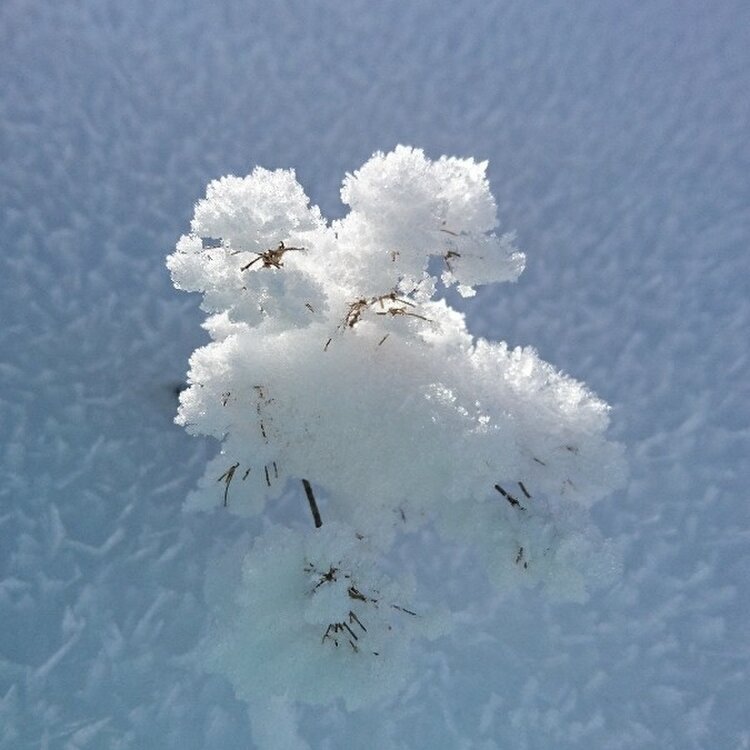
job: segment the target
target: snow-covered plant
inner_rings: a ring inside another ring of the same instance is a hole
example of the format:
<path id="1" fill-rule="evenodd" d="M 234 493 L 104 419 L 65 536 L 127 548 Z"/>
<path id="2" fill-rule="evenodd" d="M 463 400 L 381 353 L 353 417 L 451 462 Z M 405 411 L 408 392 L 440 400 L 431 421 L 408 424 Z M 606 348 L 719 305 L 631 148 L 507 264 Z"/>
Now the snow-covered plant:
<path id="1" fill-rule="evenodd" d="M 219 617 L 218 628 L 202 661 L 208 669 L 230 676 L 239 696 L 247 699 L 289 694 L 308 702 L 321 703 L 340 696 L 351 709 L 401 688 L 409 674 L 409 645 L 415 634 L 431 637 L 440 634 L 445 625 L 441 618 L 412 608 L 414 581 L 394 581 L 377 569 L 377 554 L 362 535 L 342 524 L 326 522 L 317 532 L 308 534 L 275 525 L 255 541 L 249 555 L 244 551 L 228 555 L 208 585 Z"/>
<path id="2" fill-rule="evenodd" d="M 212 183 L 168 263 L 176 288 L 201 292 L 212 342 L 194 352 L 177 419 L 192 434 L 212 435 L 223 443 L 186 507 L 256 516 L 285 491 L 305 496 L 315 519 L 306 533 L 274 526 L 257 539 L 237 570 L 231 592 L 217 597 L 217 638 L 205 664 L 230 677 L 240 695 L 286 694 L 313 702 L 342 696 L 351 707 L 401 685 L 411 638 L 437 635 L 445 622 L 417 606 L 413 583 L 389 578 L 377 570 L 397 535 L 430 523 L 447 537 L 470 544 L 486 562 L 490 578 L 500 586 L 541 584 L 554 596 L 582 599 L 588 584 L 612 563 L 586 519 L 587 508 L 623 482 L 621 447 L 605 440 L 609 408 L 575 381 L 540 360 L 534 350 L 472 338 L 463 316 L 437 295 L 453 284 L 462 296 L 472 296 L 475 285 L 517 280 L 525 263 L 510 234 L 496 234 L 496 207 L 486 176 L 486 163 L 444 157 L 432 162 L 419 150 L 399 146 L 390 154 L 379 153 L 344 180 L 341 197 L 350 210 L 343 219 L 326 223 L 289 170 L 255 169 L 247 178 L 225 177 Z"/>

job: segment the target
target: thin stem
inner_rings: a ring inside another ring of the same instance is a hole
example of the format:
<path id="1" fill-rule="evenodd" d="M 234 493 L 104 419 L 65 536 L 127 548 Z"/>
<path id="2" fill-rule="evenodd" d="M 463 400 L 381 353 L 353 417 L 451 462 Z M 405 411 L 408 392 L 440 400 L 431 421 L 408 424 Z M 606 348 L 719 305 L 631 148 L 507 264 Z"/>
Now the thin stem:
<path id="1" fill-rule="evenodd" d="M 313 517 L 316 529 L 322 527 L 322 522 L 319 510 L 310 483 L 307 479 L 302 479 L 302 482 Z"/>

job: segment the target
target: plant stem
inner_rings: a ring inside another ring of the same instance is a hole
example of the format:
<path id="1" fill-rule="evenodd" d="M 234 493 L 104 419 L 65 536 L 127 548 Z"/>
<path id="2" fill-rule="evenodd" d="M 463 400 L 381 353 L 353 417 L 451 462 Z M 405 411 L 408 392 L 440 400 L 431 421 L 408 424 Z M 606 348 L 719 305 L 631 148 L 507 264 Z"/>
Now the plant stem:
<path id="1" fill-rule="evenodd" d="M 313 517 L 316 529 L 322 527 L 322 522 L 319 510 L 310 483 L 307 479 L 302 479 L 302 482 Z"/>

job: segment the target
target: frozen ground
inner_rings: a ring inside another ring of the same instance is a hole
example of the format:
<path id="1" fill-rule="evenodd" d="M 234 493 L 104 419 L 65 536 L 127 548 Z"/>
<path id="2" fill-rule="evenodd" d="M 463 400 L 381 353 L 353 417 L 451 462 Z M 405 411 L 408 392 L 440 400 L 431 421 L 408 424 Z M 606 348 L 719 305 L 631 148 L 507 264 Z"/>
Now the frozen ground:
<path id="1" fill-rule="evenodd" d="M 627 491 L 598 506 L 597 522 L 624 552 L 623 579 L 585 605 L 553 605 L 534 593 L 497 601 L 462 550 L 440 548 L 423 575 L 464 611 L 461 629 L 422 659 L 420 678 L 396 705 L 346 714 L 342 708 L 299 712 L 299 734 L 313 748 L 534 748 L 750 748 L 747 698 L 750 681 L 750 573 L 748 332 L 750 328 L 750 152 L 746 133 L 750 115 L 750 11 L 746 2 L 391 2 L 289 0 L 285 2 L 149 3 L 6 1 L 0 6 L 0 280 L 0 748 L 252 749 L 249 713 L 220 678 L 200 675 L 182 663 L 207 622 L 202 583 L 210 561 L 249 530 L 236 518 L 182 514 L 181 503 L 213 450 L 172 425 L 174 391 L 201 336 L 197 301 L 172 290 L 163 263 L 209 179 L 254 166 L 291 166 L 327 216 L 337 215 L 340 174 L 361 164 L 374 150 L 405 142 L 440 153 L 486 157 L 505 229 L 515 228 L 529 266 L 517 285 L 486 289 L 464 304 L 476 334 L 537 346 L 542 357 L 585 381 L 613 406 L 614 436 L 629 445 L 632 478 Z M 273 705 L 264 731 L 291 749 L 294 730 L 283 740 L 284 706 Z M 404 544 L 398 564 L 413 565 L 413 551 Z M 427 534 L 411 542 L 428 551 L 436 542 Z"/>

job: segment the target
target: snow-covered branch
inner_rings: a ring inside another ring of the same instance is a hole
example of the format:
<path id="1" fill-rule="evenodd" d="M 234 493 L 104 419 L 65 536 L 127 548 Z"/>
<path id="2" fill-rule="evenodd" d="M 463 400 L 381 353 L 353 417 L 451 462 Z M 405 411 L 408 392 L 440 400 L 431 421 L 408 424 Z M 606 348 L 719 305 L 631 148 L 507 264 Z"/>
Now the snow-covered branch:
<path id="1" fill-rule="evenodd" d="M 311 489 L 326 499 L 322 522 L 306 534 L 277 528 L 255 543 L 244 564 L 236 613 L 218 626 L 224 632 L 210 663 L 231 677 L 240 693 L 257 693 L 250 675 L 262 671 L 264 690 L 318 700 L 341 695 L 351 706 L 400 682 L 392 677 L 407 663 L 401 650 L 412 636 L 437 632 L 412 602 L 413 591 L 376 574 L 378 555 L 385 556 L 396 535 L 432 522 L 444 535 L 471 544 L 486 561 L 491 578 L 501 585 L 543 583 L 552 594 L 582 599 L 587 583 L 613 563 L 586 519 L 586 508 L 624 482 L 621 447 L 607 441 L 608 407 L 580 384 L 540 360 L 535 351 L 472 338 L 462 315 L 437 296 L 442 287 L 454 285 L 467 297 L 476 285 L 517 280 L 525 263 L 510 234 L 497 234 L 496 206 L 485 174 L 486 163 L 444 157 L 431 162 L 422 151 L 399 146 L 390 154 L 377 154 L 344 181 L 341 197 L 351 210 L 343 219 L 326 224 L 290 171 L 256 169 L 246 178 L 226 177 L 211 183 L 197 207 L 190 230 L 167 261 L 177 288 L 201 292 L 212 342 L 194 353 L 177 420 L 193 434 L 214 435 L 223 446 L 186 504 L 197 511 L 216 508 L 243 515 L 261 514 L 267 502 L 303 480 L 316 526 L 322 518 Z"/>

